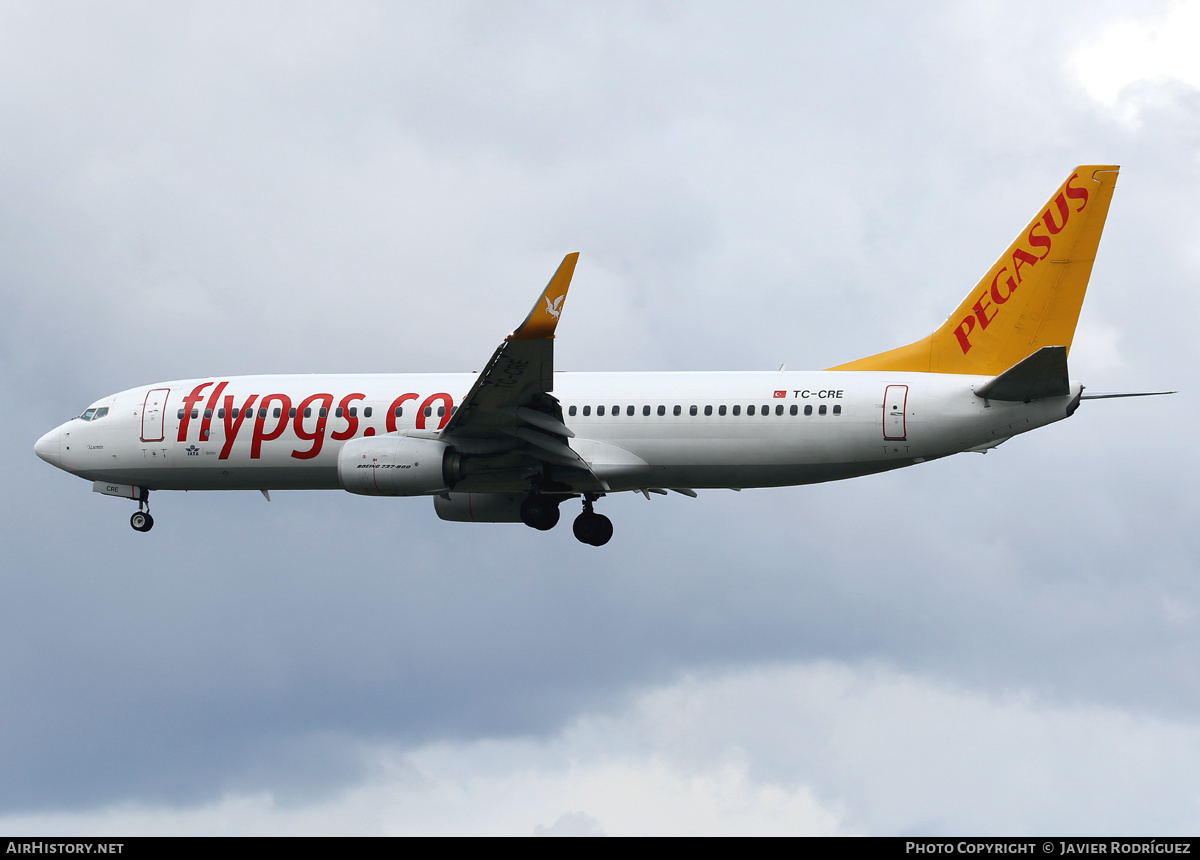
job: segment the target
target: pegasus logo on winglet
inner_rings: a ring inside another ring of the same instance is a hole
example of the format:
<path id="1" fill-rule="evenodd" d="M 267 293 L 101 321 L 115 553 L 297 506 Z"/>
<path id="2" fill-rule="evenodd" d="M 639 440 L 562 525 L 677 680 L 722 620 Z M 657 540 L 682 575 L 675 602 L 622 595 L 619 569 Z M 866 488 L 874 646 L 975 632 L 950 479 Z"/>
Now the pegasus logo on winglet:
<path id="1" fill-rule="evenodd" d="M 552 303 L 549 297 L 544 297 L 546 304 L 545 312 L 557 319 L 560 317 L 562 303 L 565 298 L 565 293 L 559 297 Z"/>

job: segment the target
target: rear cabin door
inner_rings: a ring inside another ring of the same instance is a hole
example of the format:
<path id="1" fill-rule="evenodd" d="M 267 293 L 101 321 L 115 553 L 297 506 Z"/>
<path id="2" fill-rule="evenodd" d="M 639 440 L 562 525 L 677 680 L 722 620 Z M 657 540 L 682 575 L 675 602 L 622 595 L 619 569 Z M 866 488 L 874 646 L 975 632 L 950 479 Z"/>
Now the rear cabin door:
<path id="1" fill-rule="evenodd" d="M 883 436 L 885 440 L 896 441 L 906 440 L 906 424 L 905 420 L 908 390 L 908 385 L 890 385 L 886 387 L 883 409 Z"/>
<path id="2" fill-rule="evenodd" d="M 164 410 L 170 388 L 150 390 L 146 396 L 142 413 L 142 425 L 141 438 L 143 442 L 156 442 L 164 440 Z"/>

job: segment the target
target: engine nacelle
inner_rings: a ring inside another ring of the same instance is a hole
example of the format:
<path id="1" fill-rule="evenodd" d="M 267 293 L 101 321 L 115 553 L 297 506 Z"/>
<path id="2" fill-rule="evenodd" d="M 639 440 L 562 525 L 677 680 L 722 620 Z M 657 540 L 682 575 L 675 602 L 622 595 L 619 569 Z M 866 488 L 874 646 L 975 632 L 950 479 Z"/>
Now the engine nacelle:
<path id="1" fill-rule="evenodd" d="M 338 459 L 338 475 L 342 487 L 352 493 L 376 496 L 408 496 L 433 494 L 446 491 L 453 482 L 452 478 L 458 458 L 452 448 L 443 441 L 388 434 L 384 436 L 363 437 L 349 441 L 342 447 Z"/>
<path id="2" fill-rule="evenodd" d="M 516 523 L 522 521 L 520 510 L 521 504 L 526 499 L 526 494 L 502 493 L 448 493 L 449 498 L 438 496 L 434 499 L 435 513 L 443 520 L 458 522 Z"/>

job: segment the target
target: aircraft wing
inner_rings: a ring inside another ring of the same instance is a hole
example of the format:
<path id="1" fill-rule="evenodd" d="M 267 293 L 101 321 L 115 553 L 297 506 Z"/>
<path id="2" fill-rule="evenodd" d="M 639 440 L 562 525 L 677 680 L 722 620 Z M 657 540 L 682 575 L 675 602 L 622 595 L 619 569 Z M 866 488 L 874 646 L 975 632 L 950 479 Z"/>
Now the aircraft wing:
<path id="1" fill-rule="evenodd" d="M 591 471 L 566 440 L 575 434 L 563 423 L 561 407 L 550 393 L 553 387 L 553 338 L 579 254 L 571 253 L 566 256 L 522 324 L 500 344 L 472 387 L 443 430 L 441 438 L 453 438 L 457 443 L 466 442 L 469 449 L 500 451 L 509 448 L 520 448 L 535 460 Z"/>

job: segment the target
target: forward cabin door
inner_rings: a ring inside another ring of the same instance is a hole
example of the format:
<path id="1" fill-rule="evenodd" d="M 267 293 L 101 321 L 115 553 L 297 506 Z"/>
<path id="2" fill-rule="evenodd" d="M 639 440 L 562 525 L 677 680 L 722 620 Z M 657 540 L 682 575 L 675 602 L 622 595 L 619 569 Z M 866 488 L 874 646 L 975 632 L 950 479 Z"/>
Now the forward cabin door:
<path id="1" fill-rule="evenodd" d="M 908 389 L 907 385 L 890 385 L 886 387 L 883 409 L 883 436 L 885 440 L 894 441 L 902 441 L 906 439 L 906 424 L 905 420 Z"/>
<path id="2" fill-rule="evenodd" d="M 152 389 L 146 396 L 142 413 L 142 423 L 141 438 L 143 442 L 156 442 L 164 440 L 164 411 L 169 389 Z"/>

